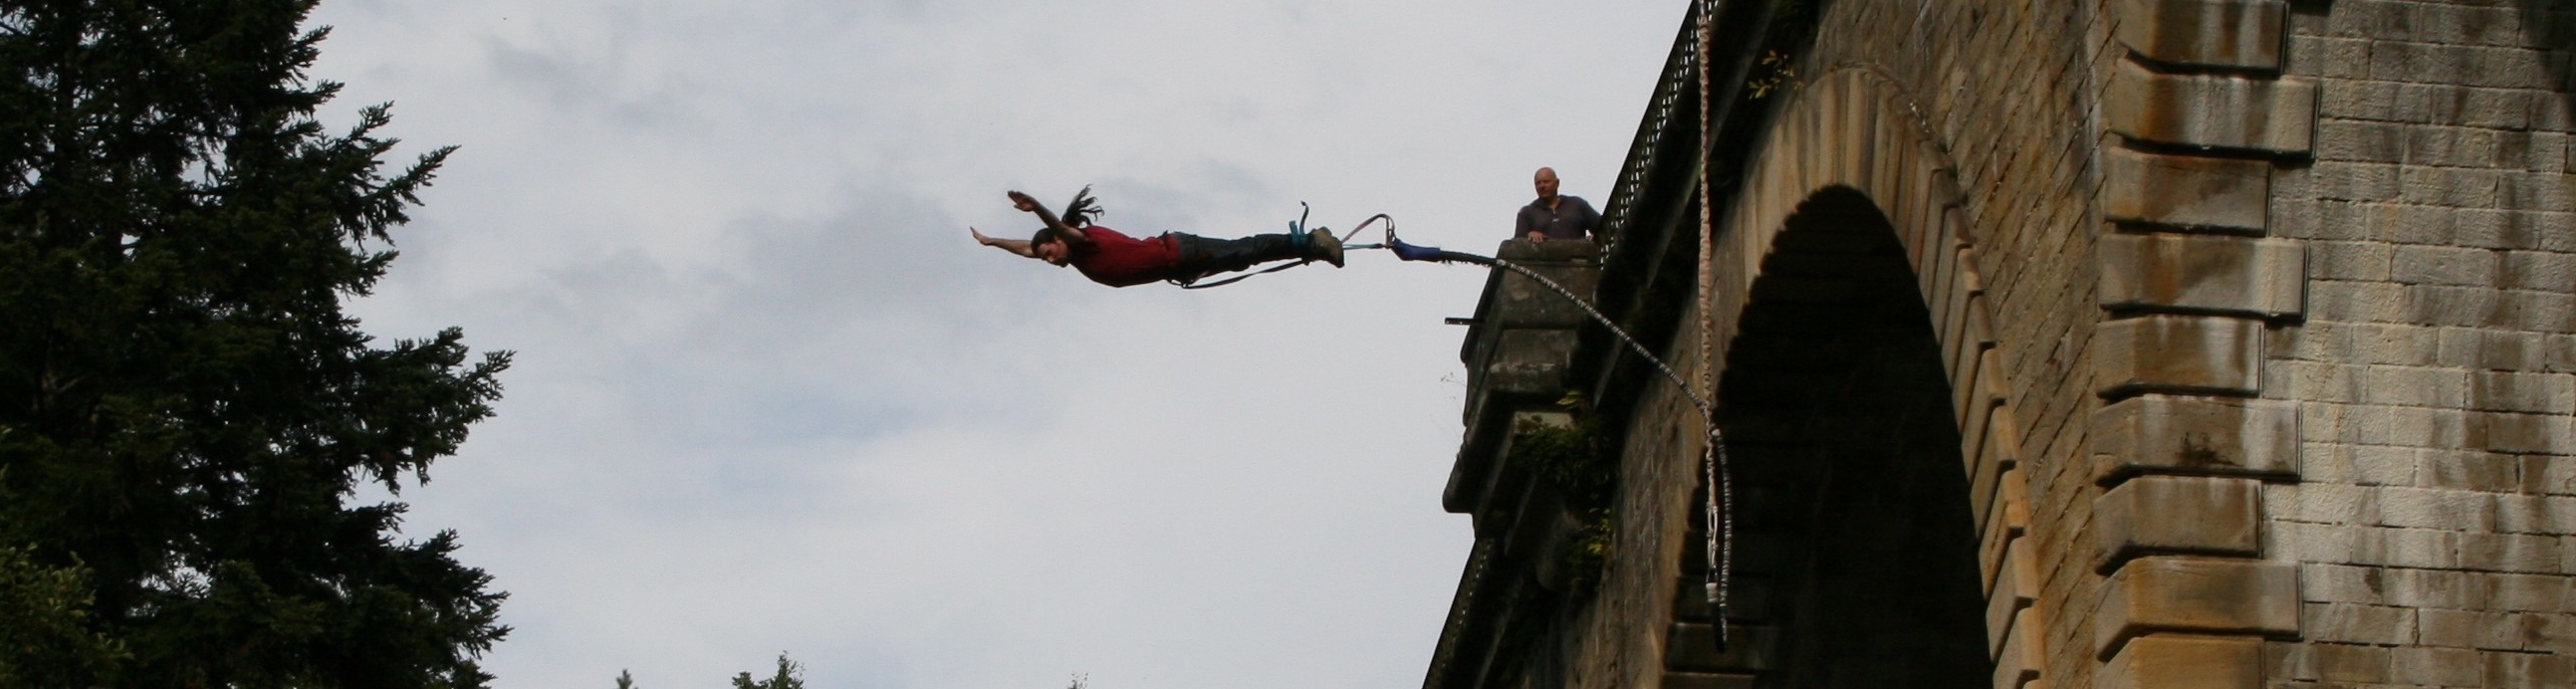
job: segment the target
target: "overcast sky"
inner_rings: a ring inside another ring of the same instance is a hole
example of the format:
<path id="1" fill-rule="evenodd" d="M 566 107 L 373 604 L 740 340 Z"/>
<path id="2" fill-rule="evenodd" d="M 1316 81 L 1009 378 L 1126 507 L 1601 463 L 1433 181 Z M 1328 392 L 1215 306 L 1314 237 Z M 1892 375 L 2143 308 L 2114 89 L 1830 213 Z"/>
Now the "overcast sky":
<path id="1" fill-rule="evenodd" d="M 342 127 L 356 106 L 391 100 L 407 157 L 438 144 L 462 145 L 397 240 L 403 256 L 377 294 L 352 306 L 379 337 L 418 337 L 459 325 L 475 347 L 519 352 L 498 414 L 414 490 L 411 534 L 458 529 L 466 562 L 494 573 L 514 633 L 486 659 L 502 687 L 606 687 L 625 668 L 647 689 L 715 687 L 788 651 L 818 689 L 1055 689 L 1082 673 L 1096 689 L 1407 687 L 1419 684 L 1471 539 L 1466 517 L 1441 512 L 1438 499 L 1460 435 L 1459 329 L 1439 319 L 1471 313 L 1484 274 L 1367 253 L 1211 290 L 1099 287 L 1075 273 L 975 245 L 965 228 L 1022 237 L 1036 226 L 1001 195 L 1021 188 L 1054 205 L 1092 183 L 1114 228 L 1139 236 L 1174 230 L 1222 236 L 1281 231 L 1306 200 L 1332 228 L 1390 212 L 1409 240 L 1483 252 L 1506 235 L 1536 166 L 1557 167 L 1569 193 L 1603 203 L 1686 5 L 1678 0 L 1511 1 L 857 0 L 713 1 L 330 0 L 314 19 L 335 29 L 314 75 L 349 84 L 326 120 Z"/>

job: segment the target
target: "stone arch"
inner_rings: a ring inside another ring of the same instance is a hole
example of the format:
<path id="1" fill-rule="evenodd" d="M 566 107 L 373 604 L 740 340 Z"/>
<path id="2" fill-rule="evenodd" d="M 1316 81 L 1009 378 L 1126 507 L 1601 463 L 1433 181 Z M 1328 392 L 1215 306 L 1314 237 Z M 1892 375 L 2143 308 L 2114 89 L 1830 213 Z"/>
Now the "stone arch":
<path id="1" fill-rule="evenodd" d="M 1742 568 L 1797 580 L 1749 580 L 1747 602 L 1730 621 L 1751 644 L 1727 657 L 1690 658 L 1687 619 L 1668 642 L 1666 686 L 1713 686 L 1728 675 L 1753 675 L 1767 686 L 2014 686 L 2039 676 L 2046 662 L 2035 553 L 2029 553 L 2027 484 L 2019 467 L 2021 429 L 2015 417 L 1952 163 L 1909 95 L 1870 66 L 1845 66 L 1823 74 L 1779 104 L 1728 211 L 1712 231 L 1715 283 L 1699 306 L 1715 316 L 1712 341 L 1731 448 L 1742 455 Z M 1939 561 L 1938 572 L 1921 582 L 1873 579 L 1860 548 L 1894 544 L 1914 535 L 1934 543 L 1909 555 Z M 1926 599 L 1902 608 L 1906 621 L 1832 615 L 1826 608 L 1857 602 L 1833 597 L 1876 585 L 1899 586 Z M 1873 657 L 1837 635 L 1912 645 L 1914 666 L 1822 674 L 1816 668 Z M 1841 432 L 1854 425 L 1893 424 L 1907 429 L 1875 447 Z M 1820 520 L 1813 513 L 1859 497 L 1893 499 L 1868 511 Z M 1876 396 L 1837 395 L 1822 382 L 1878 386 Z M 1867 478 L 1823 476 L 1834 466 L 1875 472 Z M 1816 546 L 1821 528 L 1850 543 Z M 1919 530 L 1899 519 L 1937 519 L 1946 522 Z"/>
<path id="2" fill-rule="evenodd" d="M 2540 628 L 2501 646 L 2479 634 L 2553 616 L 2576 549 L 2549 509 L 2565 503 L 2576 447 L 2565 393 L 2576 334 L 2566 283 L 2576 150 L 2568 122 L 2570 14 L 2563 1 L 2349 3 L 2215 0 L 2127 0 L 2091 3 L 1693 3 L 1611 198 L 1595 303 L 1690 377 L 1745 362 L 1701 347 L 1751 347 L 1781 246 L 1821 199 L 1877 210 L 1908 260 L 1953 405 L 1997 689 L 2207 687 L 2336 682 L 2560 686 L 2574 672 L 2566 636 Z M 1480 326 L 1469 365 L 1491 382 L 1539 369 L 1493 353 L 1512 340 L 1565 365 L 1526 393 L 1496 381 L 1473 400 L 1458 475 L 1486 481 L 1507 415 L 1540 408 L 1565 385 L 1586 391 L 1620 443 L 1618 530 L 1598 598 L 1516 608 L 1493 594 L 1512 566 L 1471 564 L 1440 653 L 1505 636 L 1498 618 L 1556 635 L 1563 682 L 1451 682 L 1435 660 L 1437 686 L 1734 688 L 1784 684 L 1795 634 L 1769 619 L 1734 618 L 1741 643 L 1720 654 L 1702 590 L 1698 419 L 1683 395 L 1600 331 L 1568 318 L 1544 333 L 1520 320 Z M 1721 283 L 1693 289 L 1701 246 L 1714 250 Z M 1505 552 L 1523 530 L 1497 529 L 1477 553 Z M 1720 210 L 1712 230 L 1694 212 L 1709 198 Z M 1741 92 L 1755 82 L 1781 88 L 1749 101 Z M 1738 538 L 1749 562 L 1768 547 Z M 1491 301 L 1509 304 L 1505 275 Z"/>
<path id="3" fill-rule="evenodd" d="M 1767 252 L 1729 346 L 1718 396 L 1738 488 L 1739 580 L 1766 593 L 1746 600 L 1735 616 L 1774 628 L 1775 687 L 1985 687 L 1991 680 L 1973 518 L 1940 345 L 1893 230 L 1866 196 L 1837 185 L 1801 203 Z"/>

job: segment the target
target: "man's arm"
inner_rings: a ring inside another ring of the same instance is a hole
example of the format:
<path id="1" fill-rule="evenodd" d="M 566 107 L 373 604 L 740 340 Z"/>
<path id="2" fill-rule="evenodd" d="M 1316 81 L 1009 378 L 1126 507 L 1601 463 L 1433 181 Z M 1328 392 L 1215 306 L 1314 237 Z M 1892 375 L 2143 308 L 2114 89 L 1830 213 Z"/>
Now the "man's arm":
<path id="1" fill-rule="evenodd" d="M 1023 257 L 1037 258 L 1028 240 L 994 238 L 983 234 L 971 226 L 969 231 L 976 239 L 981 244 L 998 248 Z"/>
<path id="2" fill-rule="evenodd" d="M 1042 205 L 1032 197 L 1022 192 L 1014 190 L 1006 193 L 1018 209 L 1038 215 L 1047 228 L 1052 229 L 1070 245 L 1088 243 L 1091 239 L 1079 229 L 1067 225 L 1054 213 Z"/>
<path id="3" fill-rule="evenodd" d="M 1587 202 L 1582 202 L 1583 219 L 1580 224 L 1581 228 L 1586 236 L 1596 241 L 1600 241 L 1603 220 L 1603 216 Z"/>
<path id="4" fill-rule="evenodd" d="M 1534 223 L 1528 208 L 1525 207 L 1516 212 L 1515 228 L 1515 236 L 1536 243 L 1543 243 L 1545 239 L 1544 228 L 1538 226 Z"/>

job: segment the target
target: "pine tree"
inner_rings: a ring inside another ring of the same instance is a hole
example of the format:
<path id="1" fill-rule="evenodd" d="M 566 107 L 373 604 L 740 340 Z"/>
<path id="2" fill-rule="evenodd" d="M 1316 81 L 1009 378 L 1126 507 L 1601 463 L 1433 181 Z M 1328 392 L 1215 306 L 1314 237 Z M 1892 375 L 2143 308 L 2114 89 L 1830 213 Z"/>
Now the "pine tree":
<path id="1" fill-rule="evenodd" d="M 454 328 L 424 339 L 376 343 L 342 309 L 342 299 L 366 295 L 394 260 L 390 235 L 451 149 L 439 149 L 390 174 L 383 164 L 396 142 L 374 133 L 390 120 L 385 106 L 365 109 L 345 134 L 326 131 L 315 113 L 340 87 L 306 76 L 326 32 L 303 28 L 312 0 L 0 0 L 0 361 L 0 549 L 23 548 L 25 579 L 55 600 L 90 603 L 74 618 L 112 654 L 47 665 L 86 675 L 60 681 L 138 687 L 478 687 L 488 679 L 474 660 L 505 634 L 487 574 L 456 561 L 454 533 L 408 542 L 398 536 L 402 504 L 349 505 L 362 480 L 397 491 L 460 446 L 470 424 L 489 416 L 507 353 L 472 358 Z"/>
<path id="2" fill-rule="evenodd" d="M 806 689 L 801 674 L 804 666 L 791 660 L 783 651 L 776 661 L 777 665 L 772 676 L 767 679 L 755 680 L 750 672 L 741 672 L 731 679 L 731 689 Z M 615 679 L 615 689 L 638 689 L 630 672 L 622 670 Z"/>
<path id="3" fill-rule="evenodd" d="M 120 644 L 86 627 L 89 602 L 82 580 L 88 573 L 80 567 L 52 568 L 36 565 L 28 556 L 28 548 L 0 548 L 0 687 L 75 687 L 91 684 L 125 656 Z"/>
<path id="4" fill-rule="evenodd" d="M 732 679 L 732 689 L 806 689 L 801 677 L 802 666 L 789 658 L 783 651 L 776 661 L 776 667 L 772 676 L 763 680 L 754 680 L 749 672 L 742 672 Z"/>

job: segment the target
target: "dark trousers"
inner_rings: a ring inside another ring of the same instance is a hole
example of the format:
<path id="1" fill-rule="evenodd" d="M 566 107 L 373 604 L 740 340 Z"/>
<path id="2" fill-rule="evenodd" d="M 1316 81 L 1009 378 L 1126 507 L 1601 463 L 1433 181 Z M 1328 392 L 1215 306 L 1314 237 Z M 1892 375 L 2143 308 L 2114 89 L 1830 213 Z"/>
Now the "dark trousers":
<path id="1" fill-rule="evenodd" d="M 1176 240 L 1180 263 L 1175 272 L 1185 281 L 1225 272 L 1240 271 L 1262 262 L 1305 258 L 1303 243 L 1287 234 L 1262 234 L 1234 239 L 1215 239 L 1183 233 L 1172 233 Z"/>

